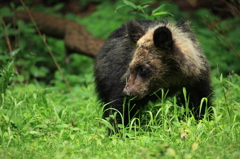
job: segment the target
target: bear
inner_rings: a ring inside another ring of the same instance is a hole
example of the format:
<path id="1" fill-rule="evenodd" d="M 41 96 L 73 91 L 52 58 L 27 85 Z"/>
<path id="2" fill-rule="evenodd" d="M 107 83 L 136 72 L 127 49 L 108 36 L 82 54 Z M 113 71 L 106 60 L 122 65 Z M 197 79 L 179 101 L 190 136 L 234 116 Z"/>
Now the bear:
<path id="1" fill-rule="evenodd" d="M 115 119 L 112 119 L 111 122 L 116 129 L 118 123 L 126 126 L 138 110 L 146 105 L 149 101 L 156 102 L 161 96 L 162 91 L 157 91 L 161 89 L 167 92 L 168 97 L 176 95 L 179 103 L 185 104 L 186 102 L 183 93 L 183 87 L 186 90 L 189 107 L 192 111 L 196 119 L 202 119 L 206 110 L 211 106 L 212 90 L 210 76 L 211 70 L 208 61 L 202 51 L 193 31 L 190 27 L 190 21 L 184 21 L 176 22 L 157 20 L 159 21 L 143 20 L 132 20 L 127 22 L 111 33 L 99 51 L 95 59 L 94 70 L 96 89 L 99 99 L 105 104 L 103 116 L 106 119 L 116 113 Z M 126 99 L 130 100 L 130 108 L 123 105 Z M 201 98 L 208 98 L 202 104 L 200 110 Z"/>

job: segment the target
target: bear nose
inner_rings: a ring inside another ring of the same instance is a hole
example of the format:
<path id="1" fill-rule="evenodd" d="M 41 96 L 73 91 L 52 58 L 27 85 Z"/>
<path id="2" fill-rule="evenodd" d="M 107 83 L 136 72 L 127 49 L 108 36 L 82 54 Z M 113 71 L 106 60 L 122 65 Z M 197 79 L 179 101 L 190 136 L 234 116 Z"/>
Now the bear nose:
<path id="1" fill-rule="evenodd" d="M 122 94 L 125 96 L 131 97 L 132 95 L 131 91 L 130 91 L 128 86 L 126 86 L 123 90 Z"/>

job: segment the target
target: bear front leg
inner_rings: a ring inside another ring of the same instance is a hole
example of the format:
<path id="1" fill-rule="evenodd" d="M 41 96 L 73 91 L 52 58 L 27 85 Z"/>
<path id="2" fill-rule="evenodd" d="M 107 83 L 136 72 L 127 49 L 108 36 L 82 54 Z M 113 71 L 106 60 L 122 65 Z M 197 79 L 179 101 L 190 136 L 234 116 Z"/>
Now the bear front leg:
<path id="1" fill-rule="evenodd" d="M 207 110 L 210 114 L 212 113 L 211 109 L 208 108 L 211 106 L 212 106 L 211 97 L 212 99 L 212 89 L 208 82 L 203 81 L 199 81 L 198 84 L 193 87 L 189 88 L 186 88 L 189 99 L 189 107 L 192 112 L 197 120 L 203 119 L 205 113 Z M 203 98 L 205 98 L 208 100 L 203 100 Z"/>
<path id="2" fill-rule="evenodd" d="M 120 131 L 119 124 L 123 124 L 124 127 L 128 126 L 128 125 L 131 120 L 136 114 L 139 110 L 143 102 L 144 101 L 133 102 L 126 98 L 122 98 L 120 99 L 113 101 L 115 102 L 110 103 L 104 107 L 104 118 L 110 122 L 110 123 L 113 127 L 116 133 L 120 133 Z M 110 130 L 109 129 L 109 133 L 110 135 L 114 133 L 114 131 Z M 144 103 L 146 103 L 145 101 Z"/>
<path id="3" fill-rule="evenodd" d="M 113 131 L 109 129 L 109 133 L 110 135 L 114 133 L 115 130 L 116 133 L 120 133 L 119 124 L 123 124 L 125 123 L 125 119 L 124 118 L 127 113 L 124 109 L 124 107 L 123 103 L 124 99 L 123 98 L 119 98 L 121 99 L 113 100 L 107 104 L 106 105 L 104 108 L 104 113 L 103 115 L 105 120 L 109 121 L 112 126 L 114 130 L 114 131 Z"/>

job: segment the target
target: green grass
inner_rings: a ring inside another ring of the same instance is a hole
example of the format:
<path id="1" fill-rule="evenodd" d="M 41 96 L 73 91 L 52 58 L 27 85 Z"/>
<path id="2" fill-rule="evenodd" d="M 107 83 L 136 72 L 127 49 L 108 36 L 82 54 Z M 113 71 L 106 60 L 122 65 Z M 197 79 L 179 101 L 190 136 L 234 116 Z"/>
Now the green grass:
<path id="1" fill-rule="evenodd" d="M 124 136 L 120 137 L 118 135 L 108 136 L 106 130 L 107 125 L 105 121 L 101 119 L 102 113 L 102 108 L 98 102 L 95 94 L 93 78 L 90 70 L 91 79 L 87 78 L 88 84 L 75 85 L 72 89 L 72 93 L 68 93 L 57 87 L 51 87 L 47 85 L 31 84 L 14 84 L 8 87 L 5 93 L 2 91 L 2 99 L 0 107 L 0 158 L 104 158 L 102 159 L 110 158 L 240 158 L 240 145 L 239 141 L 240 137 L 240 105 L 239 101 L 240 95 L 236 93 L 239 89 L 239 76 L 235 75 L 228 79 L 224 78 L 213 78 L 213 84 L 218 92 L 215 96 L 215 104 L 213 118 L 212 120 L 203 119 L 197 122 L 191 115 L 183 116 L 184 108 L 176 106 L 174 98 L 170 101 L 155 103 L 157 104 L 150 103 L 147 110 L 143 114 L 141 119 L 134 119 L 130 125 L 132 129 L 125 128 L 121 130 Z M 136 120 L 141 120 L 139 125 L 134 124 Z M 178 119 L 182 116 L 182 120 Z"/>
<path id="2" fill-rule="evenodd" d="M 64 64 L 64 48 L 63 41 L 47 37 L 48 44 L 53 50 L 54 54 L 62 67 L 64 73 L 72 88 L 72 92 L 68 93 L 66 86 L 41 41 L 34 31 L 31 24 L 26 24 L 21 21 L 17 22 L 18 29 L 7 26 L 9 36 L 15 36 L 19 38 L 18 47 L 8 55 L 6 41 L 0 40 L 0 158 L 8 159 L 63 158 L 111 159 L 136 158 L 181 158 L 185 159 L 220 158 L 227 158 L 236 159 L 240 158 L 240 93 L 240 76 L 231 72 L 239 73 L 239 59 L 234 55 L 234 51 L 239 49 L 239 19 L 220 20 L 204 9 L 190 14 L 181 12 L 176 5 L 169 5 L 170 13 L 174 15 L 176 20 L 184 18 L 190 20 L 203 49 L 210 61 L 212 68 L 212 83 L 214 90 L 214 104 L 212 120 L 208 120 L 208 113 L 203 120 L 196 121 L 191 114 L 185 115 L 186 108 L 177 106 L 175 97 L 164 101 L 160 99 L 158 103 L 150 103 L 140 118 L 134 118 L 128 126 L 132 129 L 126 128 L 121 129 L 122 136 L 116 135 L 108 136 L 106 130 L 110 123 L 102 119 L 102 105 L 98 100 L 94 89 L 93 68 L 93 59 L 75 54 L 71 55 L 69 65 Z M 124 7 L 115 12 L 116 8 L 123 2 L 112 3 L 105 1 L 98 6 L 98 10 L 89 16 L 81 19 L 71 14 L 64 15 L 66 18 L 81 22 L 95 36 L 105 38 L 115 29 L 126 21 L 136 17 L 132 12 L 131 8 Z M 3 7 L 0 12 L 8 15 L 12 14 L 10 8 Z M 217 22 L 221 25 L 214 26 L 219 33 L 207 27 Z M 2 25 L 0 37 L 5 37 Z M 14 68 L 18 68 L 18 73 L 14 72 Z M 12 59 L 16 61 L 9 63 Z"/>

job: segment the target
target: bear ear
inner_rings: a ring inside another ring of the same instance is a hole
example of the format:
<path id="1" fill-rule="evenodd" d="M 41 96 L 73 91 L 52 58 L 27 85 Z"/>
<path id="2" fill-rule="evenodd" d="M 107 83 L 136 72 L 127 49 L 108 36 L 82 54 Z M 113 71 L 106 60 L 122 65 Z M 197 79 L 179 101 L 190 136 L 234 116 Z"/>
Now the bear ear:
<path id="1" fill-rule="evenodd" d="M 162 50 L 171 50 L 171 49 L 173 45 L 172 33 L 171 32 L 167 27 L 163 26 L 158 28 L 154 31 L 153 37 L 154 45 L 158 48 Z"/>
<path id="2" fill-rule="evenodd" d="M 135 43 L 145 34 L 145 30 L 138 22 L 134 20 L 135 21 L 130 21 L 126 23 L 126 27 L 128 35 L 131 41 L 133 41 Z"/>

